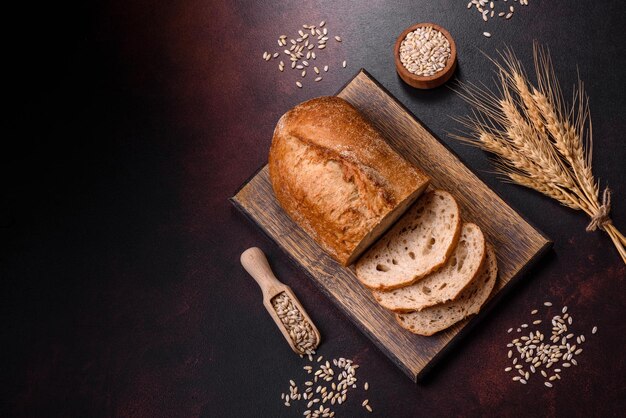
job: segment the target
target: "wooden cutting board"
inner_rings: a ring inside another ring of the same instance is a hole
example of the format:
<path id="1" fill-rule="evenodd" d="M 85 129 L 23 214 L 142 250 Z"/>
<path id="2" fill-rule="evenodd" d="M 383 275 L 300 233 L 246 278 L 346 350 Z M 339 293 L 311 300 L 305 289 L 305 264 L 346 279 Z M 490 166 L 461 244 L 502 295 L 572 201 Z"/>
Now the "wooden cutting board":
<path id="1" fill-rule="evenodd" d="M 380 130 L 393 148 L 407 159 L 425 171 L 431 178 L 432 186 L 446 190 L 453 194 L 460 205 L 463 219 L 478 224 L 496 249 L 499 269 L 499 277 L 487 306 L 475 317 L 457 324 L 449 329 L 430 337 L 417 336 L 401 328 L 396 322 L 393 315 L 378 305 L 369 292 L 357 281 L 353 269 L 343 267 L 326 255 L 320 247 L 284 213 L 274 197 L 266 165 L 243 185 L 231 201 L 281 247 L 346 315 L 361 330 L 399 367 L 413 380 L 417 381 L 443 352 L 455 342 L 489 311 L 495 302 L 521 273 L 526 268 L 551 246 L 551 241 L 511 208 L 494 192 L 490 189 L 418 120 L 365 71 L 361 70 L 337 95 L 354 105 Z"/>

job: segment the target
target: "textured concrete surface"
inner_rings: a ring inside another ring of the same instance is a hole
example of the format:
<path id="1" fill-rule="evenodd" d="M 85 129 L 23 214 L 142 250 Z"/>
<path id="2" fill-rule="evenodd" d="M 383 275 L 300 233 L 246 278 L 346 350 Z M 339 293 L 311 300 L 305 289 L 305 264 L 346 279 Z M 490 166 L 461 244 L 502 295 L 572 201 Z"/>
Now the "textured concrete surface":
<path id="1" fill-rule="evenodd" d="M 358 376 L 371 385 L 368 395 L 376 416 L 400 417 L 419 416 L 621 416 L 626 405 L 624 305 L 626 269 L 604 233 L 585 233 L 586 217 L 531 192 L 497 180 L 484 153 L 455 142 L 445 134 L 458 126 L 447 116 L 465 115 L 469 109 L 447 88 L 418 92 L 401 83 L 394 71 L 391 50 L 396 34 L 416 21 L 436 21 L 454 35 L 459 49 L 458 78 L 473 82 L 489 81 L 492 67 L 481 54 L 510 44 L 529 66 L 533 38 L 549 44 L 566 93 L 575 81 L 577 68 L 589 91 L 594 122 L 594 172 L 614 189 L 614 222 L 626 231 L 624 118 L 626 61 L 616 34 L 626 23 L 623 2 L 611 1 L 579 7 L 568 1 L 533 1 L 507 22 L 483 23 L 478 14 L 457 1 L 345 1 L 301 2 L 205 1 L 158 2 L 105 0 L 89 5 L 51 5 L 29 11 L 28 31 L 17 32 L 25 38 L 10 46 L 10 138 L 20 151 L 2 154 L 6 180 L 1 228 L 6 247 L 1 256 L 2 416 L 262 416 L 301 416 L 303 409 L 285 408 L 278 399 L 290 378 L 301 376 L 303 361 L 292 354 L 262 306 L 260 289 L 239 265 L 239 254 L 251 245 L 265 250 L 277 275 L 297 293 L 325 338 L 319 352 L 327 357 L 349 356 L 363 365 Z M 459 154 L 478 175 L 555 242 L 553 249 L 473 333 L 420 385 L 413 384 L 364 337 L 280 251 L 226 201 L 265 160 L 275 122 L 290 107 L 313 96 L 333 94 L 363 66 Z M 574 330 L 588 335 L 578 366 L 565 371 L 555 388 L 547 389 L 537 378 L 525 386 L 513 383 L 505 372 L 507 329 L 528 320 L 529 312 L 546 300 L 568 306 L 575 319 Z M 261 61 L 263 51 L 275 48 L 277 35 L 323 19 L 344 39 L 340 48 L 329 48 L 330 65 L 348 59 L 348 69 L 332 68 L 322 82 L 296 90 L 294 75 L 278 73 L 276 64 Z M 360 394 L 336 411 L 339 416 L 364 416 Z M 598 335 L 590 337 L 591 326 L 599 325 Z"/>

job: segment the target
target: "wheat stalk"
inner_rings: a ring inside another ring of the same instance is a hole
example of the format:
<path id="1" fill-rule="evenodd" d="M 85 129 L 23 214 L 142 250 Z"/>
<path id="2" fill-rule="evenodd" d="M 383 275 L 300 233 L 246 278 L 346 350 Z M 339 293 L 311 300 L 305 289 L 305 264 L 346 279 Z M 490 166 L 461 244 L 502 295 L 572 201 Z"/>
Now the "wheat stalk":
<path id="1" fill-rule="evenodd" d="M 500 54 L 500 59 L 490 59 L 497 67 L 498 80 L 497 93 L 484 86 L 460 83 L 459 95 L 475 108 L 470 116 L 457 119 L 467 130 L 465 134 L 452 136 L 458 139 L 480 147 L 494 155 L 497 169 L 508 181 L 533 189 L 573 209 L 583 211 L 592 219 L 586 231 L 592 231 L 598 228 L 606 231 L 626 264 L 626 239 L 612 223 L 609 216 L 611 195 L 607 186 L 600 197 L 599 183 L 594 179 L 592 171 L 592 133 L 589 103 L 582 81 L 577 83 L 571 104 L 567 105 L 563 97 L 548 50 L 534 43 L 534 59 L 537 82 L 534 86 L 529 80 L 521 63 L 509 48 Z"/>

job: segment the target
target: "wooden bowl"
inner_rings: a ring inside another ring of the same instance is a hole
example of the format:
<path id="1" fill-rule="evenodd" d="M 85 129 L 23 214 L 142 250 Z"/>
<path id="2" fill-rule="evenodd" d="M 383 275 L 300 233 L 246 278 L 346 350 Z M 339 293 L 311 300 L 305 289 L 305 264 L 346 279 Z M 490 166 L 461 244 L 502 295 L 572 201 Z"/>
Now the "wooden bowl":
<path id="1" fill-rule="evenodd" d="M 394 46 L 394 57 L 396 69 L 402 80 L 413 87 L 421 89 L 431 89 L 440 86 L 451 78 L 457 66 L 457 55 L 455 42 L 448 31 L 439 25 L 432 23 L 418 23 L 409 27 L 402 32 L 397 39 Z M 440 32 L 446 37 L 450 44 L 451 54 L 446 63 L 446 66 L 440 71 L 431 76 L 419 76 L 408 71 L 404 66 L 400 60 L 400 47 L 407 34 L 415 30 L 420 27 L 431 27 Z"/>

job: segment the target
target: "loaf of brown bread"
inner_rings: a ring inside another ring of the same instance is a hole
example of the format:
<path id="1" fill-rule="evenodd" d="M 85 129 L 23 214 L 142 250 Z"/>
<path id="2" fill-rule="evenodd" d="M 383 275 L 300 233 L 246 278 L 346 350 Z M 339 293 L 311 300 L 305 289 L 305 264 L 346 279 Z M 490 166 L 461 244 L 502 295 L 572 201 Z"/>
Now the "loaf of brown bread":
<path id="1" fill-rule="evenodd" d="M 392 224 L 409 207 L 428 185 L 428 178 L 422 171 L 405 160 L 390 147 L 376 128 L 346 101 L 337 97 L 320 97 L 300 104 L 281 117 L 275 129 L 269 156 L 269 172 L 275 195 L 283 209 L 299 225 L 326 251 L 342 265 L 349 265 Z"/>

